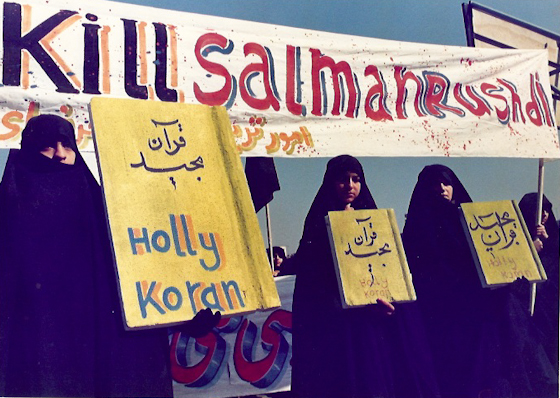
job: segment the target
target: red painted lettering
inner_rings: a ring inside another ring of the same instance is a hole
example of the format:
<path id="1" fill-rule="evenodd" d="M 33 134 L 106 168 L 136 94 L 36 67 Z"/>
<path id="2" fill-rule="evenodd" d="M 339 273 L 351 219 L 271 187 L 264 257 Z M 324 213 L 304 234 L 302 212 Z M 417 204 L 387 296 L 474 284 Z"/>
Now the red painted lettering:
<path id="1" fill-rule="evenodd" d="M 469 85 L 465 85 L 465 90 L 468 96 L 476 103 L 476 107 L 463 96 L 462 90 L 463 86 L 461 83 L 457 83 L 454 87 L 454 96 L 458 103 L 464 107 L 471 113 L 476 116 L 482 116 L 485 114 L 491 115 L 491 108 L 487 102 L 479 96 L 479 94 Z"/>
<path id="2" fill-rule="evenodd" d="M 299 59 L 299 48 L 287 44 L 286 57 L 286 72 L 287 70 L 286 79 L 286 105 L 288 110 L 293 114 L 298 116 L 300 115 L 304 115 L 305 107 L 300 104 L 301 98 L 301 83 L 299 75 L 300 70 Z M 298 97 L 296 100 L 296 92 Z M 297 49 L 297 55 L 295 54 Z"/>
<path id="3" fill-rule="evenodd" d="M 246 57 L 250 54 L 255 54 L 261 59 L 262 63 L 251 63 L 244 68 L 240 75 L 240 80 L 239 84 L 241 96 L 247 105 L 255 109 L 261 110 L 265 110 L 271 107 L 277 112 L 279 109 L 279 102 L 273 90 L 275 86 L 272 60 L 264 47 L 256 43 L 247 43 L 244 47 L 244 53 Z M 262 74 L 262 78 L 265 92 L 265 98 L 256 98 L 250 87 L 250 80 L 259 74 Z"/>
<path id="4" fill-rule="evenodd" d="M 372 76 L 376 79 L 377 83 L 369 89 L 366 99 L 365 110 L 367 117 L 375 121 L 394 120 L 386 106 L 386 96 L 387 98 L 386 86 L 381 73 L 378 68 L 370 64 L 365 71 L 365 76 Z M 377 103 L 376 110 L 374 110 L 373 103 L 375 100 Z"/>
<path id="5" fill-rule="evenodd" d="M 395 67 L 394 75 L 397 86 L 396 110 L 398 119 L 406 119 L 407 115 L 405 105 L 408 95 L 408 90 L 406 87 L 407 82 L 410 81 L 416 83 L 416 95 L 414 101 L 414 106 L 418 117 L 426 116 L 425 114 L 420 108 L 420 100 L 424 88 L 422 80 L 418 78 L 415 74 L 409 71 L 407 72 L 405 67 L 399 66 Z"/>
<path id="6" fill-rule="evenodd" d="M 489 83 L 481 83 L 481 89 L 484 94 L 492 98 L 500 100 L 504 102 L 505 106 L 502 110 L 497 107 L 495 107 L 496 114 L 500 123 L 505 124 L 509 123 L 510 115 L 510 111 L 507 99 L 503 96 L 495 93 L 503 91 L 503 88 L 494 85 Z"/>
<path id="7" fill-rule="evenodd" d="M 216 105 L 222 105 L 226 103 L 231 95 L 234 84 L 233 78 L 228 71 L 223 65 L 206 60 L 208 54 L 218 50 L 212 47 L 219 47 L 222 53 L 229 54 L 233 49 L 233 43 L 223 36 L 216 33 L 209 33 L 201 36 L 196 43 L 195 48 L 195 55 L 200 65 L 207 71 L 212 74 L 219 75 L 225 79 L 224 85 L 220 90 L 212 92 L 204 92 L 196 82 L 193 85 L 194 94 L 196 98 L 200 103 L 213 106 Z"/>
<path id="8" fill-rule="evenodd" d="M 346 83 L 346 87 L 348 91 L 348 104 L 345 116 L 351 118 L 355 116 L 357 97 L 357 92 L 354 80 L 354 76 L 350 66 L 347 62 L 343 61 L 336 63 L 332 58 L 322 55 L 319 49 L 308 49 L 312 54 L 312 80 L 313 102 L 312 114 L 316 116 L 322 116 L 323 112 L 322 108 L 323 98 L 326 98 L 326 92 L 321 87 L 324 82 L 321 71 L 325 68 L 329 68 L 332 76 L 332 85 L 334 93 L 333 107 L 331 113 L 333 115 L 340 115 L 341 105 L 341 92 L 342 80 L 339 76 L 342 74 Z"/>

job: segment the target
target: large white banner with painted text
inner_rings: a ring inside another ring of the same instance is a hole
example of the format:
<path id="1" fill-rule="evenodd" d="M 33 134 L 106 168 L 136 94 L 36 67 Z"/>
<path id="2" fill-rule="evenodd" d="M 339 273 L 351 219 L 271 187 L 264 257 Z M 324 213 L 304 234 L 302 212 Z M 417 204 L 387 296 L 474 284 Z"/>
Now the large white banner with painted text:
<path id="1" fill-rule="evenodd" d="M 552 109 L 546 50 L 506 50 L 443 46 L 390 41 L 291 28 L 104 1 L 27 0 L 2 2 L 0 114 L 0 147 L 18 147 L 22 128 L 28 118 L 38 113 L 61 113 L 75 124 L 80 149 L 92 151 L 91 127 L 86 107 L 92 97 L 104 96 L 227 106 L 239 152 L 245 155 L 308 157 L 348 153 L 358 156 L 455 156 L 560 157 L 558 135 Z"/>

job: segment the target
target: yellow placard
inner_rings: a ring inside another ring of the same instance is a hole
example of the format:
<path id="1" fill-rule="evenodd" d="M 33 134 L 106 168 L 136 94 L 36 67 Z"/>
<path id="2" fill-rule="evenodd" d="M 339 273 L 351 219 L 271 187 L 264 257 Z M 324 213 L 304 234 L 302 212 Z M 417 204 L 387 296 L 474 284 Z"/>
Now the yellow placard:
<path id="1" fill-rule="evenodd" d="M 361 306 L 375 303 L 379 297 L 391 302 L 401 302 L 414 301 L 416 297 L 410 273 L 403 248 L 393 209 L 372 210 L 340 211 L 329 212 L 326 219 L 343 307 Z"/>
<path id="2" fill-rule="evenodd" d="M 275 307 L 280 304 L 240 159 L 236 150 L 231 127 L 225 108 L 147 101 L 95 98 L 90 105 L 95 141 L 126 323 L 129 328 L 144 327 L 175 323 L 191 319 L 201 308 L 211 308 L 228 315 Z"/>
<path id="3" fill-rule="evenodd" d="M 471 247 L 482 283 L 484 287 L 503 285 L 514 281 L 519 278 L 523 277 L 533 282 L 540 282 L 546 280 L 546 275 L 531 239 L 521 213 L 515 201 L 502 201 L 467 203 L 461 204 L 463 215 L 463 224 L 469 238 Z"/>

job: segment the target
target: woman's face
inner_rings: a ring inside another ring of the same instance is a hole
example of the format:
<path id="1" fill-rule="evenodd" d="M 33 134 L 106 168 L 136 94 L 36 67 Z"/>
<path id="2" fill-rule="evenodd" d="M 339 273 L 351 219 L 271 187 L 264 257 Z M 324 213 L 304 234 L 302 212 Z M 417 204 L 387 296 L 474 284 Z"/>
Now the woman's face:
<path id="1" fill-rule="evenodd" d="M 44 156 L 64 164 L 70 165 L 74 165 L 76 158 L 76 154 L 73 149 L 68 146 L 65 146 L 61 141 L 57 141 L 56 143 L 44 148 L 39 152 Z"/>
<path id="2" fill-rule="evenodd" d="M 337 197 L 341 203 L 346 204 L 350 204 L 359 196 L 361 188 L 361 181 L 360 177 L 357 173 L 351 172 L 347 172 L 335 181 L 335 189 Z"/>
<path id="3" fill-rule="evenodd" d="M 453 196 L 453 186 L 451 185 L 447 185 L 443 183 L 440 183 L 441 192 L 440 193 L 443 199 L 444 199 L 450 202 L 452 200 Z"/>
<path id="4" fill-rule="evenodd" d="M 273 257 L 275 267 L 280 267 L 283 261 L 283 258 L 281 257 L 276 253 L 275 255 L 274 253 L 274 259 Z"/>
<path id="5" fill-rule="evenodd" d="M 545 224 L 547 222 L 549 215 L 549 214 L 547 210 L 543 209 L 542 211 L 542 215 L 541 224 Z"/>
<path id="6" fill-rule="evenodd" d="M 447 201 L 451 202 L 453 198 L 453 186 L 451 185 L 447 185 L 447 184 L 443 182 L 439 182 L 439 183 L 434 184 L 433 189 L 436 195 L 438 195 L 443 199 Z"/>

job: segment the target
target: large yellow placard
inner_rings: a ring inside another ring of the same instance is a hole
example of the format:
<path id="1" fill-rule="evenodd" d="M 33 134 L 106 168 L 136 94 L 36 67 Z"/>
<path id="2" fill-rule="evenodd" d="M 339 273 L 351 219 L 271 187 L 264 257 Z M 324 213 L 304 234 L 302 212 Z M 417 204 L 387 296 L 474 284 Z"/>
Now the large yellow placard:
<path id="1" fill-rule="evenodd" d="M 97 153 L 117 269 L 126 324 L 130 328 L 171 324 L 191 319 L 201 308 L 211 308 L 227 315 L 280 306 L 280 302 L 267 260 L 263 242 L 240 160 L 236 150 L 231 127 L 225 108 L 147 101 L 95 98 L 90 105 Z"/>
<path id="2" fill-rule="evenodd" d="M 378 298 L 391 302 L 401 302 L 414 301 L 416 297 L 410 273 L 402 245 L 393 209 L 380 209 L 374 210 L 340 211 L 329 212 L 326 218 L 331 244 L 343 307 L 361 306 L 375 303 Z"/>
<path id="3" fill-rule="evenodd" d="M 514 281 L 519 278 L 524 277 L 530 281 L 537 282 L 546 280 L 546 275 L 535 249 L 520 211 L 515 201 L 506 200 L 502 201 L 467 203 L 461 204 L 463 215 L 463 222 L 475 260 L 483 287 L 503 285 Z"/>

